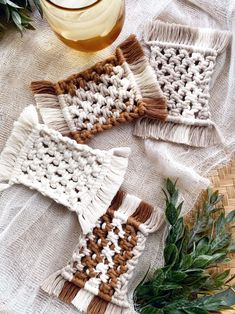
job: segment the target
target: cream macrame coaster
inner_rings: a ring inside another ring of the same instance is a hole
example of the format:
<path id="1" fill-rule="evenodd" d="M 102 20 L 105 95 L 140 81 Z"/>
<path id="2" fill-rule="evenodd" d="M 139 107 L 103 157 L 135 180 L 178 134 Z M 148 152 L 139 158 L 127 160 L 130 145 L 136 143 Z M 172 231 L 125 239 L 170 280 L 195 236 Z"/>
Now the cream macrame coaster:
<path id="1" fill-rule="evenodd" d="M 39 124 L 36 110 L 34 106 L 29 106 L 22 113 L 19 119 L 15 122 L 13 130 L 0 157 L 0 191 L 14 184 L 22 184 L 38 191 L 70 209 L 78 214 L 79 220 L 84 233 L 92 229 L 98 218 L 104 214 L 123 181 L 127 166 L 130 149 L 125 147 L 117 148 L 106 151 L 91 148 L 86 145 L 77 144 L 74 140 L 64 137 L 58 132 L 49 128 L 45 125 Z"/>
<path id="2" fill-rule="evenodd" d="M 48 277 L 42 285 L 42 289 L 50 295 L 58 297 L 65 302 L 74 305 L 80 312 L 90 314 L 125 314 L 130 313 L 129 304 L 127 298 L 127 294 L 128 284 L 138 260 L 144 249 L 146 240 L 149 233 L 156 231 L 162 224 L 164 220 L 162 214 L 136 197 L 119 191 L 113 200 L 107 211 L 97 222 L 92 232 L 81 238 L 67 266 Z"/>
<path id="3" fill-rule="evenodd" d="M 201 147 L 204 147 L 215 144 L 221 141 L 220 135 L 212 119 L 208 102 L 209 98 L 210 83 L 215 65 L 217 55 L 225 49 L 231 38 L 231 33 L 224 31 L 219 31 L 210 29 L 194 28 L 181 25 L 166 23 L 156 20 L 146 25 L 143 35 L 143 41 L 150 63 L 156 74 L 158 81 L 163 92 L 167 99 L 168 116 L 165 122 L 143 118 L 137 122 L 134 133 L 136 135 L 145 138 L 149 137 Z"/>
<path id="4" fill-rule="evenodd" d="M 48 81 L 44 81 L 32 82 L 31 86 L 34 93 L 36 102 L 42 116 L 44 122 L 50 127 L 55 129 L 65 135 L 70 135 L 79 143 L 84 143 L 97 133 L 110 128 L 117 124 L 132 120 L 143 116 L 165 120 L 167 111 L 166 100 L 157 82 L 154 72 L 144 54 L 143 50 L 135 36 L 131 34 L 116 50 L 114 55 L 96 64 L 92 67 L 80 73 L 72 75 L 67 79 L 54 84 Z"/>

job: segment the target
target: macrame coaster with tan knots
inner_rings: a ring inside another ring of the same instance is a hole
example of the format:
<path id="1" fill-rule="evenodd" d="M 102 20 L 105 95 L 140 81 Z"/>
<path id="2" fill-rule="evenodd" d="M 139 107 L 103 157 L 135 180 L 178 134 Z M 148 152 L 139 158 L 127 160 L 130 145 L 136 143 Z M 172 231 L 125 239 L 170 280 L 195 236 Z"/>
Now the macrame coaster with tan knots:
<path id="1" fill-rule="evenodd" d="M 166 23 L 156 20 L 147 23 L 144 30 L 142 42 L 151 65 L 155 72 L 160 86 L 167 99 L 167 104 L 168 114 L 165 122 L 151 119 L 142 119 L 137 121 L 134 134 L 141 137 L 146 138 L 150 137 L 199 147 L 203 147 L 215 144 L 221 141 L 220 136 L 215 124 L 212 120 L 209 104 L 211 80 L 216 62 L 217 56 L 223 52 L 227 46 L 231 38 L 231 33 L 224 31 L 219 31 L 210 29 L 194 28 L 181 25 Z"/>
<path id="2" fill-rule="evenodd" d="M 50 127 L 55 129 L 65 135 L 71 136 L 79 143 L 84 143 L 97 133 L 110 128 L 118 124 L 145 116 L 162 120 L 166 119 L 166 101 L 158 84 L 153 70 L 150 66 L 144 54 L 143 50 L 135 36 L 131 34 L 116 50 L 114 55 L 96 64 L 92 67 L 80 73 L 73 75 L 66 79 L 54 84 L 48 81 L 42 81 L 32 82 L 31 86 L 34 93 L 36 102 L 44 122 Z"/>
<path id="3" fill-rule="evenodd" d="M 128 283 L 132 275 L 139 258 L 143 251 L 148 234 L 157 230 L 162 224 L 163 220 L 163 216 L 160 212 L 141 200 L 137 197 L 119 191 L 104 215 L 98 220 L 92 232 L 81 238 L 67 266 L 48 277 L 42 285 L 42 289 L 50 295 L 54 295 L 66 303 L 73 304 L 80 312 L 90 314 L 125 314 L 130 313 L 129 304 L 127 298 Z"/>
<path id="4" fill-rule="evenodd" d="M 93 149 L 86 145 L 82 145 L 67 137 L 63 137 L 60 133 L 38 122 L 38 115 L 34 106 L 29 106 L 24 110 L 19 118 L 15 123 L 12 133 L 3 150 L 0 157 L 0 191 L 5 189 L 14 184 L 22 184 L 32 189 L 34 189 L 49 197 L 58 203 L 63 205 L 76 212 L 80 223 L 84 233 L 89 232 L 94 226 L 98 218 L 102 216 L 106 211 L 110 203 L 122 184 L 128 163 L 128 156 L 131 149 L 124 147 L 116 148 L 106 151 L 97 149 Z"/>

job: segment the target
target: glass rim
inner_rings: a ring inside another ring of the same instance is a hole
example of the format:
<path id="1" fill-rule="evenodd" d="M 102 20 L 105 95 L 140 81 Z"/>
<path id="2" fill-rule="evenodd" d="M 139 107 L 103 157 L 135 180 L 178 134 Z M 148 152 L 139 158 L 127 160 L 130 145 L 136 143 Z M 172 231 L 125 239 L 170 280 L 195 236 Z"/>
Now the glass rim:
<path id="1" fill-rule="evenodd" d="M 87 5 L 77 8 L 69 8 L 61 6 L 57 4 L 56 4 L 50 0 L 44 0 L 47 2 L 51 5 L 58 9 L 64 10 L 67 11 L 80 11 L 86 9 L 88 9 L 96 5 L 100 2 L 103 0 L 96 0 L 93 4 Z"/>

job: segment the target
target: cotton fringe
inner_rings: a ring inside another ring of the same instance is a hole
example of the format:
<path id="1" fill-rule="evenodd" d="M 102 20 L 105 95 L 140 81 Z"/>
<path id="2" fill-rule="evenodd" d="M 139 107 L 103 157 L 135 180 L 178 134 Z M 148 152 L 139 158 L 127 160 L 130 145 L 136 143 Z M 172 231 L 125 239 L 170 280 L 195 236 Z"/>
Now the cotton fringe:
<path id="1" fill-rule="evenodd" d="M 86 234 L 91 231 L 98 219 L 105 213 L 113 198 L 113 197 L 117 192 L 123 182 L 128 163 L 128 157 L 130 153 L 130 149 L 126 147 L 121 148 L 117 148 L 111 149 L 112 154 L 111 158 L 111 162 L 108 169 L 105 177 L 101 185 L 96 194 L 90 203 L 85 207 L 80 209 L 81 214 L 79 214 L 78 218 L 84 234 Z"/>
<path id="2" fill-rule="evenodd" d="M 38 116 L 35 108 L 32 104 L 24 109 L 19 118 L 14 124 L 13 129 L 11 135 L 7 141 L 5 147 L 2 152 L 0 158 L 0 191 L 4 190 L 10 186 L 11 177 L 13 173 L 16 166 L 17 160 L 19 156 L 22 149 L 27 141 L 28 137 L 32 131 L 32 130 L 38 123 Z"/>
<path id="3" fill-rule="evenodd" d="M 135 82 L 140 90 L 142 98 L 145 108 L 145 116 L 155 119 L 165 120 L 167 116 L 167 102 L 165 97 L 156 79 L 154 71 L 147 60 L 142 47 L 134 35 L 130 35 L 117 49 L 117 53 L 121 59 L 125 61 L 128 65 L 131 71 L 134 75 Z"/>
<path id="4" fill-rule="evenodd" d="M 152 20 L 146 24 L 143 33 L 143 40 L 145 43 L 153 41 L 162 42 L 167 42 L 173 44 L 177 44 L 193 46 L 197 47 L 201 49 L 213 49 L 220 53 L 225 49 L 231 40 L 232 36 L 230 32 L 226 31 L 222 31 L 206 28 L 196 28 L 188 26 L 178 24 L 170 23 L 166 23 L 159 20 Z"/>
<path id="5" fill-rule="evenodd" d="M 31 88 L 33 92 L 37 107 L 39 110 L 41 115 L 44 122 L 47 126 L 60 132 L 63 134 L 67 134 L 71 132 L 64 116 L 63 111 L 59 102 L 60 97 L 57 96 L 55 87 L 53 83 L 49 81 L 36 81 L 31 83 Z"/>
<path id="6" fill-rule="evenodd" d="M 149 138 L 158 139 L 166 141 L 179 143 L 197 147 L 206 147 L 214 145 L 222 142 L 222 136 L 219 131 L 215 125 L 203 126 L 191 125 L 181 124 L 177 124 L 173 122 L 167 121 L 165 122 L 147 119 L 141 119 L 136 122 L 133 134 L 144 139 Z"/>
<path id="7" fill-rule="evenodd" d="M 138 262 L 138 259 L 144 249 L 146 239 L 149 233 L 153 232 L 160 228 L 164 220 L 163 214 L 159 211 L 141 200 L 137 197 L 119 191 L 114 198 L 109 207 L 109 208 L 113 213 L 113 217 L 116 219 L 120 218 L 122 222 L 133 226 L 139 230 L 137 243 L 133 250 L 134 255 L 131 260 L 128 260 L 126 265 L 128 270 L 119 277 L 119 283 L 121 287 L 118 292 L 115 297 L 116 291 L 109 302 L 98 295 L 99 293 L 98 287 L 92 287 L 92 279 L 85 282 L 80 281 L 79 284 L 75 284 L 74 276 L 76 276 L 76 269 L 71 274 L 69 271 L 69 278 L 63 271 L 63 269 L 56 272 L 46 279 L 41 286 L 42 289 L 50 295 L 56 296 L 64 302 L 72 304 L 81 312 L 89 314 L 126 314 L 130 313 L 129 305 L 126 297 L 127 289 L 127 285 L 133 273 L 134 268 Z M 122 297 L 118 294 L 121 293 Z"/>

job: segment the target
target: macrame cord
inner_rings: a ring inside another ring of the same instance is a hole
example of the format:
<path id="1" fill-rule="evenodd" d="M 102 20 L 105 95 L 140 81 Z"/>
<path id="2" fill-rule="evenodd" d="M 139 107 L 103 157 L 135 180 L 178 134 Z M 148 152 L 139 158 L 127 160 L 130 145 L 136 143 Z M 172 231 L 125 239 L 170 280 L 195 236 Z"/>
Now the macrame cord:
<path id="1" fill-rule="evenodd" d="M 166 119 L 166 100 L 163 95 L 155 76 L 154 72 L 144 54 L 143 50 L 135 36 L 131 34 L 116 50 L 114 55 L 96 64 L 92 67 L 80 73 L 72 75 L 67 79 L 54 84 L 48 81 L 42 81 L 32 82 L 31 86 L 34 94 L 36 102 L 42 116 L 44 122 L 50 127 L 55 129 L 65 135 L 71 136 L 79 143 L 84 143 L 97 133 L 110 128 L 120 123 L 126 122 L 144 116 L 162 120 Z"/>
<path id="2" fill-rule="evenodd" d="M 119 189 L 123 181 L 127 166 L 130 149 L 125 147 L 115 148 L 107 151 L 103 151 L 98 149 L 93 149 L 86 145 L 77 144 L 74 140 L 63 136 L 58 132 L 49 128 L 45 125 L 39 124 L 36 110 L 34 106 L 28 106 L 22 113 L 19 119 L 15 122 L 13 130 L 0 157 L 0 191 L 5 189 L 14 184 L 22 184 L 32 189 L 34 189 L 51 198 L 58 203 L 67 207 L 78 214 L 79 220 L 84 233 L 89 232 L 95 224 L 98 218 L 104 214 L 111 201 Z"/>
<path id="3" fill-rule="evenodd" d="M 166 121 L 159 121 L 151 119 L 142 119 L 137 121 L 134 134 L 144 138 L 148 137 L 200 147 L 205 147 L 216 144 L 222 140 L 219 131 L 211 118 L 211 114 L 209 106 L 210 90 L 210 84 L 217 57 L 227 46 L 231 38 L 230 32 L 198 28 L 194 28 L 181 25 L 166 23 L 155 20 L 146 25 L 143 34 L 143 44 L 151 65 L 154 70 L 163 93 L 167 99 L 167 107 L 168 113 Z"/>
<path id="4" fill-rule="evenodd" d="M 113 200 L 107 211 L 97 222 L 92 232 L 82 237 L 73 253 L 71 260 L 64 268 L 56 272 L 47 278 L 42 285 L 42 289 L 48 293 L 57 297 L 67 303 L 72 304 L 81 312 L 89 314 L 125 314 L 130 313 L 129 304 L 127 298 L 127 293 L 128 283 L 133 274 L 133 271 L 144 249 L 146 240 L 149 233 L 156 231 L 163 223 L 163 215 L 152 207 L 135 196 L 119 191 Z"/>

